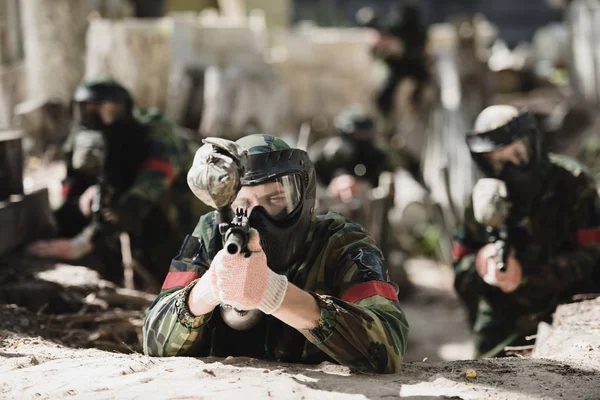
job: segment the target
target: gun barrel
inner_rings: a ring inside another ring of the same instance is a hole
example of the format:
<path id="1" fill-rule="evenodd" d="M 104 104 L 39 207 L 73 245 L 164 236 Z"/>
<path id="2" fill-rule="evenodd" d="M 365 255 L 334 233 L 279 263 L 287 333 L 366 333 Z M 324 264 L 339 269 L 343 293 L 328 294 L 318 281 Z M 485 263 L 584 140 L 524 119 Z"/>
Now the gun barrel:
<path id="1" fill-rule="evenodd" d="M 241 232 L 233 231 L 228 234 L 225 244 L 225 248 L 228 253 L 232 255 L 238 255 L 247 244 L 247 238 L 243 237 L 246 236 Z"/>
<path id="2" fill-rule="evenodd" d="M 498 270 L 502 272 L 505 272 L 506 270 L 506 263 L 505 263 L 502 261 L 501 261 L 496 264 Z"/>
<path id="3" fill-rule="evenodd" d="M 509 252 L 508 244 L 503 240 L 497 240 L 495 243 L 497 251 L 497 257 L 498 257 L 496 265 L 497 269 L 502 272 L 506 271 Z"/>

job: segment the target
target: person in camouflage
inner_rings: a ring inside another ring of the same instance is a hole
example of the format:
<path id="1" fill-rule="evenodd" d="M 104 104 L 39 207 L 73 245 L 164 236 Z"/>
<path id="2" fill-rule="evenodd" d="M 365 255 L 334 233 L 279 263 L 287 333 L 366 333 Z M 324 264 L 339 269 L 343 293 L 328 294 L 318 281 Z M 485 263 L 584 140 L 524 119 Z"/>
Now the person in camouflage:
<path id="1" fill-rule="evenodd" d="M 455 289 L 467 306 L 475 335 L 476 356 L 480 358 L 506 355 L 504 347 L 527 344 L 526 336 L 535 334 L 539 322 L 548 322 L 558 304 L 568 300 L 574 294 L 598 290 L 598 263 L 600 259 L 599 200 L 594 181 L 583 167 L 570 158 L 544 152 L 536 123 L 532 115 L 510 106 L 491 106 L 481 112 L 475 123 L 475 131 L 467 135 L 467 142 L 474 160 L 492 183 L 499 181 L 507 192 L 501 196 L 502 189 L 492 195 L 488 204 L 478 205 L 477 188 L 484 186 L 481 179 L 475 187 L 471 203 L 466 208 L 462 225 L 458 229 L 454 246 Z M 510 244 L 504 272 L 498 268 L 501 264 L 490 230 L 482 224 L 481 214 L 502 214 L 499 204 L 509 204 L 506 214 L 507 240 Z"/>
<path id="2" fill-rule="evenodd" d="M 246 356 L 286 362 L 318 363 L 333 360 L 361 371 L 392 373 L 400 369 L 406 347 L 408 324 L 398 302 L 397 287 L 389 281 L 382 254 L 370 235 L 359 225 L 346 220 L 338 214 L 315 215 L 316 178 L 313 165 L 305 151 L 291 148 L 279 138 L 262 134 L 245 136 L 236 142 L 248 151 L 248 168 L 241 182 L 242 186 L 231 207 L 249 210 L 249 223 L 256 231 L 251 236 L 249 257 L 232 258 L 223 249 L 223 239 L 216 226 L 216 212 L 202 216 L 193 234 L 184 241 L 179 253 L 173 260 L 160 294 L 148 311 L 143 328 L 144 354 L 155 356 Z M 226 309 L 234 305 L 241 310 L 258 309 L 264 312 L 255 324 L 242 330 L 233 329 L 224 318 Z M 261 300 L 240 300 L 239 296 L 251 295 L 264 290 L 268 295 L 258 296 Z M 246 274 L 247 262 L 253 266 L 251 275 Z M 257 276 L 264 273 L 268 278 L 261 281 Z"/>
<path id="3" fill-rule="evenodd" d="M 421 21 L 421 13 L 417 3 L 409 1 L 400 6 L 394 5 L 393 9 L 382 18 L 375 15 L 373 11 L 365 13 L 367 8 L 360 9 L 357 15 L 357 21 L 360 25 L 375 28 L 378 32 L 378 38 L 373 47 L 371 52 L 376 59 L 380 59 L 387 65 L 389 72 L 384 84 L 378 91 L 375 101 L 380 113 L 388 123 L 393 114 L 396 91 L 402 80 L 406 78 L 412 78 L 416 86 L 413 92 L 411 100 L 415 106 L 420 102 L 424 86 L 429 78 L 425 49 L 427 40 L 427 29 Z M 361 17 L 361 13 L 368 17 L 365 21 Z M 385 132 L 386 136 L 392 132 Z"/>
<path id="4" fill-rule="evenodd" d="M 377 133 L 375 119 L 361 105 L 353 105 L 344 109 L 335 119 L 334 123 L 337 135 L 331 138 L 324 139 L 314 144 L 309 151 L 310 156 L 314 163 L 318 182 L 328 187 L 329 195 L 344 201 L 348 201 L 356 197 L 368 187 L 377 187 L 379 180 L 380 174 L 385 171 L 393 172 L 397 168 L 403 167 L 402 160 L 394 153 L 380 143 Z"/>
<path id="5" fill-rule="evenodd" d="M 63 148 L 67 166 L 67 174 L 62 187 L 63 203 L 55 213 L 61 238 L 34 243 L 29 250 L 35 254 L 72 260 L 81 259 L 100 269 L 106 279 L 120 283 L 123 277 L 120 249 L 118 233 L 124 231 L 130 234 L 134 255 L 139 255 L 138 261 L 153 274 L 158 283 L 165 278 L 164 268 L 193 224 L 208 208 L 198 203 L 187 187 L 186 174 L 191 164 L 196 146 L 186 140 L 182 132 L 155 109 L 139 109 L 135 107 L 131 96 L 123 86 L 111 77 L 98 77 L 83 82 L 76 89 L 73 100 L 74 127 Z M 102 212 L 110 210 L 111 222 L 105 219 L 100 223 L 93 218 L 92 204 L 99 190 L 103 191 Z M 92 256 L 84 257 L 94 248 Z"/>

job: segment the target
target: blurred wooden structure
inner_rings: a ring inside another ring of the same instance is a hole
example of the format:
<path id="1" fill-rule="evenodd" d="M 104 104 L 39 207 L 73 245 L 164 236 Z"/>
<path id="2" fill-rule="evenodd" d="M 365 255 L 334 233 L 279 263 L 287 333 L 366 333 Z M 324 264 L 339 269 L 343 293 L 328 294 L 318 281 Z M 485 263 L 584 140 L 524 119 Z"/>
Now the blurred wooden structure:
<path id="1" fill-rule="evenodd" d="M 93 19 L 90 23 L 87 33 L 87 52 L 85 66 L 85 76 L 89 78 L 99 75 L 112 75 L 122 83 L 131 93 L 137 105 L 141 107 L 157 107 L 164 110 L 166 105 L 170 58 L 169 56 L 171 43 L 170 26 L 169 21 L 165 19 L 127 19 L 120 21 L 113 21 L 106 19 Z"/>
<path id="2" fill-rule="evenodd" d="M 19 0 L 5 0 L 0 3 L 0 128 L 8 128 L 13 126 L 12 116 L 13 108 L 23 97 L 23 86 L 22 79 L 24 70 L 23 63 L 23 53 L 21 29 L 19 14 Z"/>
<path id="3" fill-rule="evenodd" d="M 571 36 L 570 41 L 570 70 L 571 82 L 576 94 L 589 104 L 593 106 L 600 106 L 600 26 L 597 22 L 600 17 L 600 0 L 574 0 L 568 7 L 566 15 Z"/>
<path id="4" fill-rule="evenodd" d="M 84 45 L 85 31 L 87 23 L 85 3 L 79 0 L 21 0 L 20 4 L 24 38 L 26 87 L 27 99 L 45 99 L 56 98 L 68 105 L 75 88 L 82 78 L 84 71 Z"/>
<path id="5" fill-rule="evenodd" d="M 23 185 L 23 169 L 22 134 L 18 131 L 0 131 L 0 256 L 4 255 L 21 245 L 42 237 L 46 237 L 54 233 L 54 227 L 50 210 L 48 194 L 47 189 L 40 189 L 32 193 L 25 193 Z"/>

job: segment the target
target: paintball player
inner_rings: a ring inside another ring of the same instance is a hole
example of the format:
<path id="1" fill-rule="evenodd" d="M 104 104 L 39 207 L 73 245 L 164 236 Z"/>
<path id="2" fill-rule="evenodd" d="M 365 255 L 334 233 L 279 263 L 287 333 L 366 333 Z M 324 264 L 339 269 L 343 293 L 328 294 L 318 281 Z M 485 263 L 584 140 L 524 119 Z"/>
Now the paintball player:
<path id="1" fill-rule="evenodd" d="M 506 355 L 505 346 L 527 345 L 526 336 L 536 334 L 538 322 L 548 322 L 558 304 L 568 300 L 575 294 L 598 290 L 598 263 L 600 259 L 598 206 L 599 200 L 594 181 L 581 165 L 566 157 L 550 154 L 543 150 L 540 132 L 532 114 L 507 105 L 495 105 L 487 108 L 480 113 L 475 123 L 474 132 L 467 134 L 467 142 L 473 159 L 486 176 L 475 184 L 471 204 L 466 208 L 463 222 L 457 233 L 454 246 L 455 288 L 467 307 L 475 335 L 475 351 L 478 358 Z M 503 226 L 506 233 L 502 246 L 498 247 L 498 234 L 489 228 Z"/>
<path id="2" fill-rule="evenodd" d="M 149 309 L 143 328 L 145 353 L 154 356 L 244 356 L 286 362 L 318 363 L 332 360 L 361 371 L 389 373 L 399 371 L 406 347 L 408 328 L 405 316 L 399 306 L 397 288 L 389 280 L 382 254 L 371 237 L 361 226 L 346 220 L 337 214 L 315 215 L 316 179 L 313 164 L 305 151 L 291 148 L 281 139 L 265 134 L 254 134 L 230 143 L 247 152 L 246 169 L 238 174 L 236 191 L 216 187 L 237 174 L 227 168 L 214 176 L 202 167 L 202 151 L 207 161 L 223 159 L 225 165 L 234 166 L 239 159 L 226 157 L 211 149 L 208 140 L 223 140 L 209 137 L 198 151 L 187 180 L 199 199 L 209 192 L 214 196 L 229 196 L 226 207 L 247 211 L 250 230 L 247 252 L 231 255 L 217 226 L 218 213 L 214 212 L 202 216 L 193 234 L 184 241 L 179 253 L 173 260 L 161 293 Z M 213 182 L 203 189 L 196 181 L 202 179 Z M 251 318 L 249 323 L 231 318 L 230 313 L 237 313 L 239 319 Z"/>
<path id="3" fill-rule="evenodd" d="M 427 36 L 425 27 L 421 24 L 418 6 L 410 2 L 403 4 L 400 10 L 395 10 L 387 15 L 386 20 L 379 22 L 378 17 L 363 23 L 363 25 L 374 27 L 379 31 L 379 38 L 371 51 L 375 57 L 381 59 L 387 66 L 389 70 L 387 79 L 377 96 L 376 103 L 382 115 L 388 120 L 391 116 L 393 111 L 395 91 L 398 85 L 404 78 L 413 78 L 416 82 L 416 87 L 412 98 L 414 105 L 419 103 L 423 87 L 428 78 L 425 51 L 426 38 Z"/>
<path id="4" fill-rule="evenodd" d="M 63 148 L 67 166 L 67 174 L 62 187 L 63 203 L 55 213 L 59 229 L 59 238 L 35 243 L 28 250 L 39 256 L 83 261 L 82 263 L 99 269 L 106 279 L 120 283 L 123 276 L 118 232 L 128 232 L 135 255 L 141 252 L 139 261 L 160 283 L 165 277 L 164 269 L 186 234 L 203 211 L 202 206 L 189 191 L 186 180 L 187 171 L 192 164 L 194 148 L 156 109 L 136 109 L 129 93 L 120 83 L 109 77 L 99 77 L 81 83 L 75 90 L 72 104 L 74 127 Z M 95 200 L 100 202 L 94 211 L 92 205 Z M 91 257 L 81 258 L 93 252 Z"/>
<path id="5" fill-rule="evenodd" d="M 401 166 L 401 159 L 394 153 L 383 148 L 377 141 L 378 140 L 375 119 L 359 105 L 353 105 L 343 110 L 335 119 L 334 123 L 337 135 L 315 143 L 309 151 L 314 164 L 318 182 L 328 187 L 329 195 L 344 202 L 348 202 L 358 197 L 368 189 L 377 186 L 380 174 L 385 171 L 393 172 L 396 168 Z"/>

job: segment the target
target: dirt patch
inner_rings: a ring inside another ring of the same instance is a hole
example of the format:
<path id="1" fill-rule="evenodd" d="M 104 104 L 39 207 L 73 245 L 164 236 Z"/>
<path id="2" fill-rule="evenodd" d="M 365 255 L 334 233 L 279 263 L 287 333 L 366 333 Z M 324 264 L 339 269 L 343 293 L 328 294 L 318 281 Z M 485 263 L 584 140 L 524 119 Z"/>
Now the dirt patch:
<path id="1" fill-rule="evenodd" d="M 414 284 L 415 288 L 410 297 L 400 300 L 402 310 L 406 313 L 410 328 L 407 352 L 404 358 L 408 361 L 447 361 L 471 359 L 473 355 L 473 345 L 471 332 L 468 324 L 466 312 L 453 287 L 454 275 L 452 269 L 448 266 L 424 259 L 413 259 L 407 263 L 406 268 L 409 279 Z"/>

